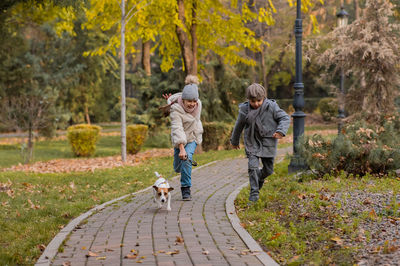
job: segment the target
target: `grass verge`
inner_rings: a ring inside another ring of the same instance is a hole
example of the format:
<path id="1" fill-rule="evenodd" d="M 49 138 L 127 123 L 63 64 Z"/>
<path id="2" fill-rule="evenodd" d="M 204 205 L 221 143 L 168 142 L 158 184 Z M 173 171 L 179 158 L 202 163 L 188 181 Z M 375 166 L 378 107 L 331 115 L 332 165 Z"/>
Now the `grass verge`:
<path id="1" fill-rule="evenodd" d="M 388 177 L 378 179 L 368 176 L 361 178 L 348 178 L 344 175 L 336 178 L 328 177 L 318 180 L 288 174 L 288 159 L 275 166 L 275 173 L 268 178 L 260 193 L 260 200 L 254 205 L 247 207 L 249 188 L 243 189 L 237 197 L 235 204 L 243 226 L 270 254 L 273 259 L 282 265 L 355 265 L 359 253 L 371 240 L 372 230 L 378 223 L 385 224 L 382 228 L 394 222 L 394 227 L 400 216 L 399 208 L 400 204 L 396 203 L 396 195 L 400 193 L 399 179 Z M 372 197 L 383 198 L 379 205 L 383 205 L 381 210 L 377 209 Z M 372 198 L 362 198 L 363 195 L 370 195 Z M 384 247 L 376 247 L 376 250 L 384 250 Z"/>

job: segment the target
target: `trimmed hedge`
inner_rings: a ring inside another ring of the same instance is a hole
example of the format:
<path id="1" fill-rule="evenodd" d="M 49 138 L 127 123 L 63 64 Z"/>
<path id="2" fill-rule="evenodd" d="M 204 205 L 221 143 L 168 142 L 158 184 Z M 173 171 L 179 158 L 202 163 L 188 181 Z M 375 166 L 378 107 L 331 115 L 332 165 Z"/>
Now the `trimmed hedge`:
<path id="1" fill-rule="evenodd" d="M 95 125 L 81 124 L 68 127 L 67 132 L 67 137 L 72 148 L 74 155 L 80 157 L 85 157 L 90 156 L 94 153 L 96 148 L 96 144 L 99 138 L 99 132 L 100 134 L 101 127 Z"/>
<path id="2" fill-rule="evenodd" d="M 148 130 L 148 125 L 136 124 L 134 125 L 129 125 L 126 132 L 127 134 L 126 139 L 127 137 L 127 152 L 130 154 L 135 154 L 139 152 L 147 136 Z"/>
<path id="3" fill-rule="evenodd" d="M 203 125 L 204 132 L 203 133 L 203 139 L 202 148 L 206 151 L 212 150 L 229 149 L 230 147 L 230 137 L 234 126 L 235 125 L 221 122 L 204 122 Z"/>

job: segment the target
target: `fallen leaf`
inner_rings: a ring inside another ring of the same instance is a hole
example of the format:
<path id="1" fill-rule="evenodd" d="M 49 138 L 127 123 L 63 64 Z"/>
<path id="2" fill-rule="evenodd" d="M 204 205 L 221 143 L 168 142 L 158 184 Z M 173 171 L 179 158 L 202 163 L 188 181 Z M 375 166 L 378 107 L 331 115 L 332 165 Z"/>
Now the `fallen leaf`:
<path id="1" fill-rule="evenodd" d="M 288 261 L 289 264 L 297 261 L 297 260 L 301 257 L 297 255 L 293 257 Z"/>
<path id="2" fill-rule="evenodd" d="M 127 254 L 127 256 L 126 254 L 124 258 L 129 259 L 136 259 L 137 257 L 137 255 L 135 254 Z"/>
<path id="3" fill-rule="evenodd" d="M 367 198 L 363 201 L 364 206 L 365 205 L 367 205 L 372 203 L 371 199 Z"/>
<path id="4" fill-rule="evenodd" d="M 135 249 L 131 249 L 130 252 L 135 253 L 136 253 L 136 250 Z"/>
<path id="5" fill-rule="evenodd" d="M 283 233 L 279 232 L 277 233 L 273 236 L 269 239 L 272 240 L 273 240 L 279 237 L 279 236 Z"/>
<path id="6" fill-rule="evenodd" d="M 142 263 L 144 261 L 139 260 L 137 261 L 135 262 L 137 263 Z"/>
<path id="7" fill-rule="evenodd" d="M 330 239 L 335 242 L 335 243 L 339 245 L 343 245 L 343 240 L 339 237 L 334 237 Z"/>
<path id="8" fill-rule="evenodd" d="M 204 250 L 202 253 L 202 254 L 207 255 L 209 255 L 209 251 L 208 250 Z"/>
<path id="9" fill-rule="evenodd" d="M 81 250 L 82 248 L 82 250 L 86 250 L 86 246 L 82 246 Z"/>
<path id="10" fill-rule="evenodd" d="M 96 260 L 105 260 L 106 258 L 106 256 L 102 256 L 104 257 L 97 257 Z"/>
<path id="11" fill-rule="evenodd" d="M 178 244 L 183 244 L 184 242 L 183 238 L 179 236 L 176 236 L 176 238 L 175 243 Z"/>
<path id="12" fill-rule="evenodd" d="M 296 196 L 300 199 L 305 199 L 306 198 L 306 194 L 301 193 Z"/>
<path id="13" fill-rule="evenodd" d="M 6 191 L 7 195 L 12 198 L 14 198 L 14 190 L 12 190 L 10 189 Z"/>
<path id="14" fill-rule="evenodd" d="M 375 217 L 376 219 L 377 215 L 374 209 L 372 209 L 369 213 L 370 218 L 374 219 Z"/>
<path id="15" fill-rule="evenodd" d="M 167 252 L 164 254 L 169 255 L 179 254 L 179 250 L 175 249 L 174 251 Z"/>
<path id="16" fill-rule="evenodd" d="M 46 246 L 42 244 L 38 244 L 40 245 L 37 245 L 37 247 L 42 253 L 46 248 Z"/>
<path id="17" fill-rule="evenodd" d="M 30 208 L 33 209 L 39 209 L 40 207 L 40 205 L 36 205 L 33 203 L 32 202 L 29 198 L 28 200 L 29 205 L 30 203 Z"/>
<path id="18" fill-rule="evenodd" d="M 87 257 L 95 257 L 100 256 L 98 254 L 91 251 L 90 250 L 86 256 Z"/>

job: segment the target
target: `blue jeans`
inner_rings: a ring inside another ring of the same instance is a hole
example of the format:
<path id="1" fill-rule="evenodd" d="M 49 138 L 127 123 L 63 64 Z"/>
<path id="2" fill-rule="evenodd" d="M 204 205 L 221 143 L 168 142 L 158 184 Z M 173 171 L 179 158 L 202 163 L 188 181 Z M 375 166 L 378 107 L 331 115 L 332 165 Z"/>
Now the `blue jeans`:
<path id="1" fill-rule="evenodd" d="M 180 152 L 179 148 L 175 148 L 174 151 L 174 160 L 173 165 L 175 172 L 180 173 L 181 173 L 181 187 L 192 187 L 191 180 L 192 165 L 190 161 L 191 159 L 192 160 L 194 152 L 197 146 L 197 142 L 190 142 L 185 145 L 185 150 L 187 154 L 188 160 L 181 160 L 179 157 L 179 152 Z"/>

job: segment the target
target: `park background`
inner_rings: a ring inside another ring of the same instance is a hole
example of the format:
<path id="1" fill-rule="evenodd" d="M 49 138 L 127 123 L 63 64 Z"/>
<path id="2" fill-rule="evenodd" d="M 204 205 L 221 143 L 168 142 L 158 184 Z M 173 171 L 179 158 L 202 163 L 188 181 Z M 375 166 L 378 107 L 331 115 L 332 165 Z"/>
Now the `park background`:
<path id="1" fill-rule="evenodd" d="M 143 151 L 129 156 L 126 167 L 97 171 L 86 158 L 62 162 L 46 172 L 57 159 L 76 157 L 66 137 L 68 127 L 79 124 L 99 125 L 101 129 L 96 148 L 90 159 L 99 158 L 99 169 L 119 166 L 117 157 L 121 152 L 121 52 L 120 47 L 121 10 L 119 1 L 29 1 L 7 0 L 1 2 L 0 27 L 0 128 L 1 206 L 4 210 L 1 260 L 6 263 L 31 264 L 58 230 L 70 220 L 94 205 L 150 185 L 153 179 L 149 166 L 159 164 L 165 173 L 169 173 L 170 160 L 169 119 L 162 116 L 158 108 L 166 103 L 161 94 L 181 91 L 187 74 L 197 75 L 200 80 L 200 98 L 203 103 L 202 119 L 210 142 L 203 145 L 204 153 L 198 155 L 200 163 L 242 155 L 228 149 L 227 140 L 236 117 L 239 103 L 245 101 L 244 89 L 254 81 L 263 84 L 268 89 L 268 97 L 274 99 L 290 114 L 294 113 L 293 102 L 295 71 L 295 39 L 293 28 L 296 12 L 294 1 L 126 1 L 127 22 L 125 36 L 125 78 L 126 124 L 147 126 L 147 138 L 138 146 Z M 386 216 L 399 217 L 399 205 L 396 200 L 398 186 L 391 170 L 399 169 L 398 98 L 399 49 L 398 44 L 399 1 L 334 0 L 318 1 L 303 0 L 303 74 L 306 120 L 306 133 L 311 139 L 304 140 L 303 158 L 315 171 L 312 179 L 327 176 L 367 176 L 388 178 L 386 189 L 392 190 L 391 212 L 387 211 Z M 306 248 L 300 245 L 278 259 L 287 263 L 291 260 L 306 259 Z M 345 30 L 337 27 L 337 15 L 342 5 L 348 13 L 349 25 Z M 277 246 L 292 240 L 279 238 L 283 233 L 270 231 L 265 239 Z M 339 121 L 337 117 L 339 106 L 345 101 L 346 120 Z M 346 95 L 340 95 L 340 72 L 344 70 Z M 285 142 L 280 142 L 280 148 L 292 145 L 292 128 Z M 397 243 L 387 242 L 381 250 L 397 250 Z M 348 125 L 337 139 L 338 122 Z M 324 260 L 324 250 L 308 260 Z M 117 182 L 130 183 L 130 188 L 121 188 Z M 143 180 L 133 178 L 135 171 L 141 175 Z M 367 218 L 375 219 L 375 215 L 366 213 Z M 23 241 L 25 235 L 29 235 L 28 241 Z M 344 256 L 340 253 L 331 256 Z"/>

